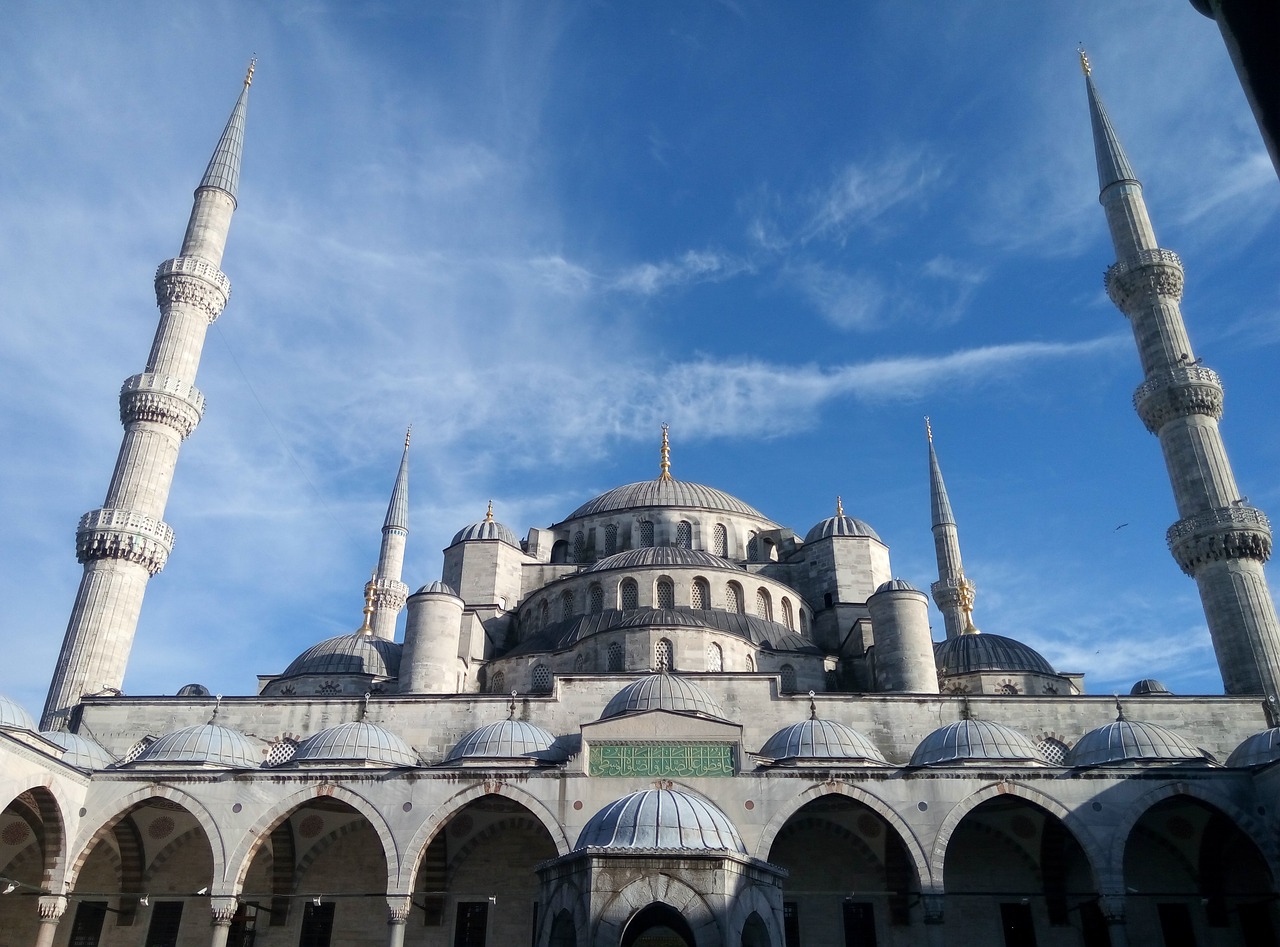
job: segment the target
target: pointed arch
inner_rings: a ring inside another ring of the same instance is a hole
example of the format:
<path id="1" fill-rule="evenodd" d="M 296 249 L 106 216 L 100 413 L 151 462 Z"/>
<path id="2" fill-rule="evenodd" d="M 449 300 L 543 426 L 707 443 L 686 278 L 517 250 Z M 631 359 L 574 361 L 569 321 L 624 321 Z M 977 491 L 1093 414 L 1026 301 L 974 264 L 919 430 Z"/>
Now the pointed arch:
<path id="1" fill-rule="evenodd" d="M 10 787 L 11 798 L 3 808 L 7 809 L 16 803 L 20 805 L 23 796 L 28 794 L 35 807 L 34 814 L 40 822 L 40 831 L 35 833 L 39 847 L 41 860 L 41 882 L 45 890 L 54 891 L 60 890 L 67 863 L 67 833 L 64 804 L 46 779 L 32 779 L 17 785 L 25 788 Z"/>
<path id="2" fill-rule="evenodd" d="M 668 874 L 650 874 L 638 879 L 617 892 L 603 907 L 588 940 L 589 943 L 620 943 L 629 922 L 652 905 L 665 905 L 675 910 L 686 920 L 698 946 L 722 943 L 723 935 L 713 909 L 699 893 L 686 883 Z"/>

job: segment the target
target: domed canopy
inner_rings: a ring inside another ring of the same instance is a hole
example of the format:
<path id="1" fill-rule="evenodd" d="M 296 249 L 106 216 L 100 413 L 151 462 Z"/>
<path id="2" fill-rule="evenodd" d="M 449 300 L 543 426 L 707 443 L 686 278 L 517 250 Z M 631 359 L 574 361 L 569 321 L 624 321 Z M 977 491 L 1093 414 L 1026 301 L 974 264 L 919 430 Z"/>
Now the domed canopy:
<path id="1" fill-rule="evenodd" d="M 905 580 L 898 578 L 894 578 L 881 584 L 876 588 L 875 593 L 898 591 L 910 591 L 914 592 L 919 591 L 915 587 Z"/>
<path id="2" fill-rule="evenodd" d="M 732 513 L 762 519 L 766 519 L 759 511 L 731 495 L 704 485 L 672 479 L 656 479 L 619 486 L 587 502 L 570 514 L 569 519 L 631 509 L 662 507 L 690 508 Z"/>
<path id="3" fill-rule="evenodd" d="M 549 750 L 555 741 L 555 737 L 543 728 L 523 721 L 508 719 L 475 729 L 462 738 L 450 751 L 445 762 L 454 762 L 466 759 L 538 759 Z"/>
<path id="4" fill-rule="evenodd" d="M 257 769 L 263 758 L 259 748 L 240 732 L 213 724 L 206 724 L 185 728 L 165 734 L 152 742 L 137 756 L 131 766 L 140 766 L 144 764 L 199 764 L 236 769 Z"/>
<path id="5" fill-rule="evenodd" d="M 1154 695 L 1169 695 L 1170 693 L 1165 685 L 1158 680 L 1148 678 L 1137 681 L 1132 687 L 1130 692 L 1131 696 Z"/>
<path id="6" fill-rule="evenodd" d="M 309 648 L 291 663 L 282 676 L 286 678 L 301 675 L 313 674 L 320 675 L 362 674 L 378 677 L 394 678 L 398 676 L 402 650 L 401 644 L 369 634 L 358 632 L 326 639 Z"/>
<path id="7" fill-rule="evenodd" d="M 420 588 L 416 594 L 438 594 L 449 595 L 455 597 L 459 597 L 457 592 L 449 585 L 441 580 L 436 580 Z"/>
<path id="8" fill-rule="evenodd" d="M 1055 671 L 1048 661 L 1032 648 L 1013 639 L 998 635 L 983 634 L 962 634 L 935 644 L 935 659 L 939 674 L 946 676 L 975 672 L 1026 672 L 1055 675 Z"/>
<path id="9" fill-rule="evenodd" d="M 87 770 L 102 770 L 114 765 L 116 761 L 99 743 L 85 736 L 64 731 L 43 731 L 40 735 L 51 742 L 56 744 L 64 749 L 63 762 L 77 768 Z"/>
<path id="10" fill-rule="evenodd" d="M 811 719 L 784 728 L 773 735 L 762 748 L 759 755 L 776 761 L 791 760 L 847 760 L 884 764 L 888 762 L 870 740 L 856 730 L 834 721 Z"/>
<path id="11" fill-rule="evenodd" d="M 451 545 L 467 541 L 498 540 L 519 549 L 521 548 L 520 540 L 514 532 L 504 524 L 492 519 L 486 519 L 469 525 L 454 535 Z"/>
<path id="12" fill-rule="evenodd" d="M 1280 758 L 1280 728 L 1272 728 L 1246 738 L 1229 756 L 1226 765 L 1233 768 L 1246 768 L 1268 764 Z"/>
<path id="13" fill-rule="evenodd" d="M 617 569 L 633 569 L 651 567 L 662 568 L 683 566 L 716 570 L 731 569 L 742 572 L 742 567 L 723 558 L 704 551 L 690 549 L 680 546 L 655 546 L 629 550 L 612 555 L 598 561 L 583 571 L 596 572 Z"/>
<path id="14" fill-rule="evenodd" d="M 1039 752 L 1029 739 L 1014 729 L 987 720 L 963 719 L 931 732 L 918 746 L 912 756 L 910 766 L 917 766 L 974 761 L 1007 762 L 1045 762 Z"/>
<path id="15" fill-rule="evenodd" d="M 180 697 L 195 697 L 206 698 L 211 696 L 209 689 L 202 684 L 194 683 L 190 683 L 179 688 L 175 696 Z"/>
<path id="16" fill-rule="evenodd" d="M 635 792 L 607 805 L 593 816 L 580 833 L 575 848 L 638 849 L 721 851 L 727 850 L 746 855 L 746 850 L 738 833 L 726 815 L 709 802 L 681 791 L 664 789 L 651 789 Z"/>
<path id="17" fill-rule="evenodd" d="M 0 728 L 17 729 L 23 729 L 33 731 L 37 731 L 37 726 L 34 720 L 30 715 L 20 704 L 4 695 L 0 695 Z"/>
<path id="18" fill-rule="evenodd" d="M 868 537 L 879 540 L 879 536 L 869 524 L 855 518 L 844 515 L 838 515 L 824 519 L 812 527 L 805 536 L 804 543 L 810 543 L 833 536 Z"/>
<path id="19" fill-rule="evenodd" d="M 293 758 L 294 762 L 319 762 L 345 764 L 380 765 L 391 767 L 413 767 L 419 765 L 418 755 L 398 736 L 385 728 L 363 722 L 351 722 L 328 727 L 301 741 Z"/>
<path id="20" fill-rule="evenodd" d="M 1087 732 L 1066 755 L 1066 766 L 1079 767 L 1138 762 L 1172 762 L 1181 761 L 1206 762 L 1210 759 L 1207 753 L 1196 748 L 1176 733 L 1157 725 L 1123 719 Z"/>
<path id="21" fill-rule="evenodd" d="M 724 711 L 714 697 L 701 687 L 674 674 L 660 673 L 642 678 L 625 686 L 609 701 L 601 715 L 601 720 L 624 715 L 654 710 L 662 710 L 725 719 Z"/>

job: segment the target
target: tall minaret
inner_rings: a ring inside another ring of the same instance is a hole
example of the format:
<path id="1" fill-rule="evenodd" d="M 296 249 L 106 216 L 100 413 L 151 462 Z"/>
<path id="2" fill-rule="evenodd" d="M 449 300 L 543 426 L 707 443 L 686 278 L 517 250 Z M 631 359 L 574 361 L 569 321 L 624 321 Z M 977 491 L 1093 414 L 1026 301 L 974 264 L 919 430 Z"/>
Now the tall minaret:
<path id="1" fill-rule="evenodd" d="M 405 434 L 404 449 L 382 530 L 382 543 L 377 568 L 367 588 L 372 594 L 373 611 L 372 630 L 376 636 L 390 640 L 394 638 L 398 614 L 404 607 L 409 591 L 408 586 L 401 581 L 406 541 L 408 533 L 408 487 L 410 428 Z"/>
<path id="2" fill-rule="evenodd" d="M 926 417 L 926 429 L 929 455 L 932 526 L 939 577 L 931 586 L 932 595 L 945 620 L 946 637 L 950 639 L 966 632 L 972 627 L 971 612 L 975 597 L 975 586 L 964 574 L 957 529 L 934 447 L 930 421 Z"/>
<path id="3" fill-rule="evenodd" d="M 1223 391 L 1218 374 L 1200 364 L 1190 344 L 1180 309 L 1184 273 L 1178 255 L 1158 246 L 1147 212 L 1140 185 L 1120 145 L 1093 82 L 1087 58 L 1081 50 L 1099 176 L 1100 194 L 1117 260 L 1106 272 L 1106 289 L 1113 302 L 1131 322 L 1145 379 L 1135 392 L 1134 405 L 1145 426 L 1160 440 L 1180 519 L 1167 531 L 1168 546 L 1181 569 L 1196 581 L 1227 694 L 1280 695 L 1280 622 L 1262 570 L 1273 545 L 1268 519 L 1239 493 L 1218 427 L 1223 411 Z"/>
<path id="4" fill-rule="evenodd" d="M 249 90 L 255 65 L 251 62 L 241 92 L 198 188 L 179 256 L 160 265 L 154 281 L 160 319 L 145 370 L 125 380 L 120 395 L 120 414 L 125 433 L 103 507 L 82 516 L 76 535 L 77 558 L 84 570 L 42 717 L 41 729 L 65 729 L 69 714 L 84 695 L 120 692 L 147 582 L 162 569 L 173 546 L 174 534 L 163 518 L 181 443 L 201 420 L 205 399 L 194 383 L 207 330 L 223 309 L 230 293 L 230 281 L 219 269 L 236 200 Z"/>

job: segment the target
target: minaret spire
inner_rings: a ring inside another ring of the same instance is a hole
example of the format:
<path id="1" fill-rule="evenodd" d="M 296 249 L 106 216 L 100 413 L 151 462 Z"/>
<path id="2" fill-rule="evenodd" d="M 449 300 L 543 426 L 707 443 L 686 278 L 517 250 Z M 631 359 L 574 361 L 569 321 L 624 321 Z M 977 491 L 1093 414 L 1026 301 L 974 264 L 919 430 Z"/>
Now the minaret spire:
<path id="1" fill-rule="evenodd" d="M 670 481 L 673 479 L 670 473 L 670 461 L 669 426 L 665 421 L 662 425 L 662 444 L 661 449 L 660 472 L 659 480 L 664 481 Z"/>
<path id="2" fill-rule="evenodd" d="M 82 516 L 76 536 L 77 559 L 85 567 L 42 717 L 41 729 L 66 729 L 71 712 L 84 695 L 120 693 L 148 579 L 161 571 L 173 547 L 173 531 L 163 520 L 181 443 L 201 421 L 205 399 L 194 384 L 207 329 L 226 306 L 231 284 L 219 268 L 234 210 L 243 144 L 249 83 L 247 79 L 196 193 L 180 255 L 160 265 L 154 281 L 160 320 L 144 371 L 125 380 L 119 399 L 124 435 L 104 505 Z"/>
<path id="3" fill-rule="evenodd" d="M 976 592 L 975 586 L 964 574 L 957 528 L 936 454 L 930 420 L 925 418 L 928 444 L 932 525 L 939 579 L 930 586 L 933 598 L 944 618 L 947 638 L 974 631 L 971 614 Z"/>
<path id="4" fill-rule="evenodd" d="M 382 543 L 377 567 L 368 586 L 373 608 L 372 633 L 379 637 L 393 640 L 399 613 L 404 607 L 410 589 L 402 581 L 403 564 L 408 531 L 408 492 L 410 428 L 406 431 L 403 453 L 382 529 Z"/>
<path id="5" fill-rule="evenodd" d="M 1223 410 L 1223 390 L 1217 373 L 1201 366 L 1192 349 L 1180 309 L 1184 275 L 1178 255 L 1157 245 L 1140 185 L 1112 127 L 1088 68 L 1085 79 L 1099 172 L 1100 195 L 1117 260 L 1106 272 L 1105 286 L 1112 301 L 1131 322 L 1145 379 L 1134 394 L 1134 405 L 1146 428 L 1160 440 L 1180 518 L 1167 532 L 1169 548 L 1184 573 L 1195 578 L 1227 694 L 1280 694 L 1280 622 L 1262 569 L 1273 548 L 1268 518 L 1240 495 L 1218 426 Z"/>

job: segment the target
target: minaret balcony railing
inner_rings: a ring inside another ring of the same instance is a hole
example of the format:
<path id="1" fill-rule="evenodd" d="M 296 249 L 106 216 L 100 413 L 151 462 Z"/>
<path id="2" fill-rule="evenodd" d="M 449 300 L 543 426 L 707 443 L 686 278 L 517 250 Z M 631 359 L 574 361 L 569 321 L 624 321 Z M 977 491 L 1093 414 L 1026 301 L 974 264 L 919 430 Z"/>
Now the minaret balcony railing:
<path id="1" fill-rule="evenodd" d="M 369 584 L 375 608 L 389 608 L 398 611 L 404 607 L 410 590 L 407 585 L 399 580 L 383 577 L 378 577 L 371 580 Z"/>
<path id="2" fill-rule="evenodd" d="M 205 408 L 205 398 L 200 390 L 179 377 L 158 373 L 139 373 L 125 380 L 119 394 L 121 423 L 127 425 L 136 421 L 148 421 L 166 424 L 176 430 L 183 439 L 189 436 L 201 419 Z"/>
<path id="3" fill-rule="evenodd" d="M 1135 391 L 1133 401 L 1135 409 L 1149 431 L 1156 435 L 1168 421 L 1192 415 L 1208 416 L 1218 420 L 1222 418 L 1224 394 L 1220 376 L 1213 370 L 1192 364 L 1188 364 L 1152 373 Z"/>
<path id="4" fill-rule="evenodd" d="M 192 305 L 204 311 L 212 324 L 225 307 L 231 291 L 230 280 L 218 267 L 198 257 L 178 257 L 166 261 L 158 267 L 155 277 L 155 289 L 158 306 L 163 310 L 175 303 Z"/>
<path id="5" fill-rule="evenodd" d="M 1180 299 L 1183 291 L 1184 277 L 1181 259 L 1171 250 L 1156 248 L 1141 251 L 1108 267 L 1104 277 L 1106 290 L 1113 303 L 1122 311 L 1128 314 L 1131 306 L 1150 295 L 1158 295 Z"/>
<path id="6" fill-rule="evenodd" d="M 162 521 L 138 512 L 118 509 L 102 508 L 85 514 L 81 517 L 76 534 L 77 559 L 81 564 L 104 559 L 117 559 L 142 564 L 152 576 L 161 571 L 172 550 L 175 538 L 172 528 Z"/>
<path id="7" fill-rule="evenodd" d="M 1254 559 L 1265 563 L 1270 557 L 1272 549 L 1272 533 L 1268 517 L 1262 511 L 1239 502 L 1230 506 L 1215 508 L 1180 519 L 1168 529 L 1166 539 L 1172 555 L 1187 575 L 1194 576 L 1197 568 L 1206 563 L 1228 559 Z"/>

